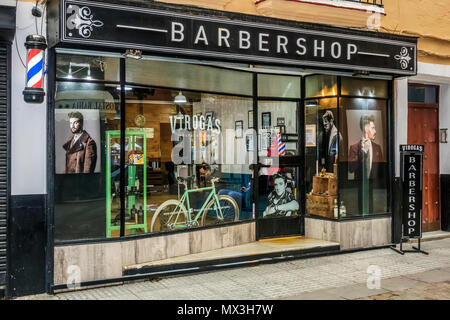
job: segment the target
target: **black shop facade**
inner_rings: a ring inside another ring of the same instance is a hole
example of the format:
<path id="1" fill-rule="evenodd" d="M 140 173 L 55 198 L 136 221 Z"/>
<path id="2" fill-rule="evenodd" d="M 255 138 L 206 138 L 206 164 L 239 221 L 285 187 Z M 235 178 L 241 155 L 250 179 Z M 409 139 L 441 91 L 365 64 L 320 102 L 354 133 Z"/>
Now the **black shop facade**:
<path id="1" fill-rule="evenodd" d="M 415 75 L 417 70 L 417 38 L 209 10 L 186 6 L 120 1 L 50 1 L 48 19 L 48 196 L 47 291 L 51 292 L 98 284 L 207 269 L 298 257 L 304 254 L 337 252 L 393 244 L 397 225 L 394 172 L 393 78 Z M 248 244 L 271 243 L 268 247 L 251 253 Z"/>

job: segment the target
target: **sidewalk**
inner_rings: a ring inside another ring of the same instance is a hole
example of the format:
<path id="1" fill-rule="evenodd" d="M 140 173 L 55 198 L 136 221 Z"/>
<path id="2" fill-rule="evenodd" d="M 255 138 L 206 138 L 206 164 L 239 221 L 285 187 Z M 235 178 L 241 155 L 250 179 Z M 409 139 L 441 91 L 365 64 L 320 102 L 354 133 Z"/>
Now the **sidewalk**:
<path id="1" fill-rule="evenodd" d="M 60 300 L 145 300 L 149 299 L 156 300 L 165 299 L 202 300 L 207 299 L 218 300 L 239 299 L 237 300 L 259 299 L 450 299 L 450 238 L 424 242 L 421 248 L 430 254 L 408 253 L 403 256 L 389 249 L 368 250 L 354 253 L 295 260 L 243 268 L 230 269 L 205 273 L 163 278 L 150 281 L 141 281 L 114 286 L 60 293 L 53 296 L 47 294 L 19 298 L 25 300 L 55 299 Z M 368 289 L 367 282 L 370 275 L 368 269 L 379 271 L 380 289 Z"/>

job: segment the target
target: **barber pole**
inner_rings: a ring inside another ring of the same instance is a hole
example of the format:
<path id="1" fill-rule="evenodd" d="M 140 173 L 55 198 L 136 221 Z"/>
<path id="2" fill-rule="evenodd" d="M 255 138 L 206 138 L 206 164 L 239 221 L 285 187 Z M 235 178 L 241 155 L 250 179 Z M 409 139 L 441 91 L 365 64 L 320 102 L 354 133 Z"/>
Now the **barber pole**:
<path id="1" fill-rule="evenodd" d="M 280 133 L 277 134 L 278 148 L 278 152 L 279 156 L 284 156 L 286 153 L 286 148 L 285 150 L 286 145 L 285 144 L 282 140 L 282 137 Z"/>
<path id="2" fill-rule="evenodd" d="M 28 53 L 27 74 L 27 83 L 26 87 L 31 88 L 42 88 L 43 69 L 44 61 L 43 62 L 44 55 L 44 51 L 39 49 L 30 49 Z"/>
<path id="3" fill-rule="evenodd" d="M 45 50 L 47 46 L 45 37 L 38 35 L 29 35 L 26 39 L 25 46 L 27 49 L 27 67 L 26 86 L 23 92 L 24 100 L 29 103 L 42 103 L 45 95 L 43 88 L 43 82 L 45 59 Z"/>

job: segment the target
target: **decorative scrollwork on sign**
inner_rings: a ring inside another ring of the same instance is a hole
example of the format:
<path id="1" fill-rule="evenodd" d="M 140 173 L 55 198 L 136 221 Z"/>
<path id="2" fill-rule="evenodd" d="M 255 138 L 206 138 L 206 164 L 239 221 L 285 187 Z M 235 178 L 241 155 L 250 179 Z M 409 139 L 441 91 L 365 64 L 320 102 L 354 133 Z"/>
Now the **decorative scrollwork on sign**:
<path id="1" fill-rule="evenodd" d="M 403 70 L 408 68 L 411 58 L 406 47 L 402 47 L 399 55 L 395 55 L 394 57 L 395 59 L 400 61 L 400 65 Z"/>
<path id="2" fill-rule="evenodd" d="M 70 31 L 75 29 L 78 30 L 79 35 L 84 38 L 88 38 L 92 35 L 93 27 L 101 27 L 105 24 L 99 20 L 93 20 L 93 16 L 90 8 L 85 6 L 81 8 L 77 6 L 73 5 L 69 5 L 66 12 L 70 15 L 67 20 L 67 27 Z M 69 37 L 73 34 L 69 33 Z"/>

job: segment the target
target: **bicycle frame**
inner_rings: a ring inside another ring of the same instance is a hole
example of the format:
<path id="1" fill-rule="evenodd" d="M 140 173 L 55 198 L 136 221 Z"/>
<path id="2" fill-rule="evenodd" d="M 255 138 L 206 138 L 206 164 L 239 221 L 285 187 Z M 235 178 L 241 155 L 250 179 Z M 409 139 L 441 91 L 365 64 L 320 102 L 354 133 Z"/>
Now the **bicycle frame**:
<path id="1" fill-rule="evenodd" d="M 205 208 L 211 199 L 213 197 L 216 202 L 220 218 L 223 219 L 223 216 L 219 201 L 219 198 L 216 192 L 214 182 L 211 187 L 207 187 L 195 189 L 187 189 L 187 185 L 185 184 L 186 189 L 183 194 L 176 209 L 177 211 L 176 216 L 176 220 L 177 220 L 181 211 L 181 204 L 185 205 L 188 213 L 188 217 L 187 226 L 191 225 L 199 219 Z M 191 193 L 200 192 L 203 191 L 210 191 L 208 196 L 194 218 L 191 217 L 191 211 L 189 195 Z M 185 228 L 187 225 L 174 225 L 174 228 Z"/>

